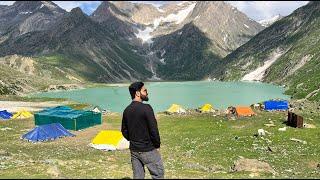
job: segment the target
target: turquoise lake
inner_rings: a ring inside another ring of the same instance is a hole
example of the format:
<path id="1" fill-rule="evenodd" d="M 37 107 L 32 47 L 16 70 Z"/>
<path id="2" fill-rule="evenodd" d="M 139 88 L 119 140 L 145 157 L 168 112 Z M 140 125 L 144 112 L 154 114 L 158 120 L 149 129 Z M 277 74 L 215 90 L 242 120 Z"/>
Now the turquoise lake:
<path id="1" fill-rule="evenodd" d="M 224 109 L 229 106 L 244 105 L 249 105 L 271 99 L 289 99 L 289 96 L 283 94 L 284 92 L 284 88 L 270 84 L 254 82 L 230 82 L 208 81 L 190 81 L 186 82 L 148 82 L 144 84 L 148 90 L 149 96 L 149 101 L 145 102 L 151 105 L 155 112 L 159 112 L 164 111 L 169 108 L 172 103 L 181 104 L 185 108 L 196 108 L 206 103 L 210 103 L 217 109 Z M 127 86 L 123 86 L 118 86 L 80 89 L 80 90 L 63 91 L 39 93 L 30 95 L 34 97 L 42 97 L 65 98 L 79 102 L 93 105 L 97 105 L 113 112 L 122 112 L 131 101 L 131 100 Z"/>

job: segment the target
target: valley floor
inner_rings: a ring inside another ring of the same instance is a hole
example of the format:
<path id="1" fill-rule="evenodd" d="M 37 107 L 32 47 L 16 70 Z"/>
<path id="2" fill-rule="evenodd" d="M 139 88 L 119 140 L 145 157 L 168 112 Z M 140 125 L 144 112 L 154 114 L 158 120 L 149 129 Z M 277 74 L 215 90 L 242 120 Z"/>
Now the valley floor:
<path id="1" fill-rule="evenodd" d="M 319 111 L 310 113 L 309 111 L 299 112 L 304 118 L 304 123 L 316 125 L 314 129 L 305 128 L 301 129 L 288 127 L 286 131 L 279 131 L 278 129 L 286 126 L 284 122 L 287 114 L 283 112 L 258 112 L 257 116 L 235 120 L 228 120 L 225 116 L 202 115 L 198 114 L 190 115 L 172 115 L 156 114 L 162 143 L 161 152 L 164 163 L 166 178 L 305 178 L 320 178 L 320 146 L 319 139 L 320 115 Z M 19 138 L 35 126 L 33 118 L 27 119 L 18 119 L 6 121 L 0 121 L 0 178 L 132 178 L 129 150 L 110 152 L 100 151 L 87 146 L 100 130 L 114 129 L 120 131 L 121 115 L 112 113 L 103 117 L 103 124 L 80 131 L 71 131 L 77 137 L 63 138 L 48 142 L 33 144 Z M 251 172 L 232 172 L 232 166 L 241 158 L 256 159 L 269 164 L 275 173 Z M 270 132 L 263 136 L 253 136 L 258 133 L 258 128 Z M 305 143 L 291 141 L 292 137 L 307 142 Z M 274 122 L 275 127 L 268 127 L 263 124 Z M 146 170 L 148 179 L 150 176 Z"/>

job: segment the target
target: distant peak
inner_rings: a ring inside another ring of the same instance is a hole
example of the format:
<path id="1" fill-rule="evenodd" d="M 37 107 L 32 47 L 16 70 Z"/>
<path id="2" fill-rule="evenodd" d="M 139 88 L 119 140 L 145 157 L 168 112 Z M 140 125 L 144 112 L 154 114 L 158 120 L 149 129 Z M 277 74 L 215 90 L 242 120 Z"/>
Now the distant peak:
<path id="1" fill-rule="evenodd" d="M 70 12 L 73 14 L 84 14 L 80 7 L 75 7 L 77 8 L 73 8 Z"/>
<path id="2" fill-rule="evenodd" d="M 41 1 L 42 5 L 43 5 L 49 8 L 57 8 L 58 6 L 54 3 L 50 1 Z"/>

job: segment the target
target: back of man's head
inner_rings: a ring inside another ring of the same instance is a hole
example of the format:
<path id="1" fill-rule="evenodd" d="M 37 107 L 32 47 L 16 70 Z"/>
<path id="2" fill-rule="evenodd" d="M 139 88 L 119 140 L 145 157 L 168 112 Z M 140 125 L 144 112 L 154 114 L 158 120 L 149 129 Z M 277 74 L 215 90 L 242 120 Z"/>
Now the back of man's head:
<path id="1" fill-rule="evenodd" d="M 136 98 L 135 97 L 136 91 L 140 91 L 141 89 L 144 85 L 144 83 L 142 82 L 136 82 L 132 83 L 129 87 L 129 91 L 132 99 Z"/>

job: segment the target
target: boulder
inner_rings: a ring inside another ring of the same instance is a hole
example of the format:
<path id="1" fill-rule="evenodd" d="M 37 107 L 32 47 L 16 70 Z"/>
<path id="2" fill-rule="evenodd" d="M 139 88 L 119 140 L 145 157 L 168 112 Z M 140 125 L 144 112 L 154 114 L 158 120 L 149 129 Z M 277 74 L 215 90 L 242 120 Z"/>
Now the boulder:
<path id="1" fill-rule="evenodd" d="M 267 172 L 274 174 L 275 172 L 271 166 L 268 163 L 259 161 L 260 160 L 254 159 L 241 158 L 234 162 L 233 168 L 232 166 L 232 171 L 236 172 L 239 171 L 256 172 Z"/>

